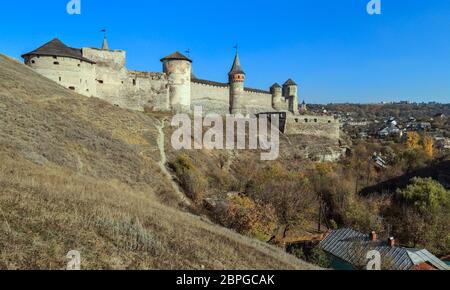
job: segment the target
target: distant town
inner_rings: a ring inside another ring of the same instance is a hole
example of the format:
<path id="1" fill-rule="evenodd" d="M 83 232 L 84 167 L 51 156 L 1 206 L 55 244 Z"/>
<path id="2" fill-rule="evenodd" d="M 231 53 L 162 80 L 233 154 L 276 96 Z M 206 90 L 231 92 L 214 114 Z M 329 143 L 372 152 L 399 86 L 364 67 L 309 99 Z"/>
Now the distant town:
<path id="1" fill-rule="evenodd" d="M 441 104 L 433 102 L 425 103 L 416 103 L 405 101 L 397 102 L 374 104 L 339 104 L 317 105 L 309 105 L 308 110 L 312 113 L 326 115 L 333 115 L 341 120 L 343 130 L 352 140 L 365 139 L 376 139 L 387 142 L 406 142 L 409 133 L 414 132 L 425 134 L 433 140 L 433 148 L 439 152 L 450 150 L 450 104 Z"/>

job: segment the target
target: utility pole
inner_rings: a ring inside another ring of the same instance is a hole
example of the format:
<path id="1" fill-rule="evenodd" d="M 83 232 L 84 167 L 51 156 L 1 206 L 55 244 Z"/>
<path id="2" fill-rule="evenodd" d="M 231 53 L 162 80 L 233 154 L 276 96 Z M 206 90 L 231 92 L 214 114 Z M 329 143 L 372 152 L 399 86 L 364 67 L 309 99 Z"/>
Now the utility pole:
<path id="1" fill-rule="evenodd" d="M 323 195 L 319 194 L 319 210 L 318 227 L 318 233 L 322 232 L 321 231 L 321 227 L 322 213 L 322 206 L 323 202 L 322 200 L 322 196 Z"/>

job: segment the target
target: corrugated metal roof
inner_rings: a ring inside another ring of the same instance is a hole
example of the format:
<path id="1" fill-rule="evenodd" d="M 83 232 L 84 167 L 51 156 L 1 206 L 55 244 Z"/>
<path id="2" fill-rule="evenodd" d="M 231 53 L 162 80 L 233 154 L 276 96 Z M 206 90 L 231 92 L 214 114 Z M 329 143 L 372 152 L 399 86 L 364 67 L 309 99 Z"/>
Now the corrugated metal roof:
<path id="1" fill-rule="evenodd" d="M 383 260 L 390 264 L 392 268 L 399 270 L 408 270 L 415 265 L 426 262 L 430 263 L 438 269 L 443 270 L 449 270 L 449 267 L 442 261 L 426 250 L 409 249 L 395 246 L 393 248 L 383 241 L 370 241 L 369 235 L 361 233 L 351 229 L 340 229 L 331 232 L 319 245 L 320 248 L 334 256 L 339 258 L 351 264 L 356 266 L 365 264 L 367 251 L 375 250 L 379 251 Z"/>
<path id="2" fill-rule="evenodd" d="M 414 263 L 415 265 L 420 264 L 424 262 L 427 262 L 431 264 L 440 270 L 450 270 L 450 268 L 446 263 L 435 256 L 427 250 L 425 249 L 421 249 L 423 250 L 409 250 L 408 253 L 409 256 Z"/>

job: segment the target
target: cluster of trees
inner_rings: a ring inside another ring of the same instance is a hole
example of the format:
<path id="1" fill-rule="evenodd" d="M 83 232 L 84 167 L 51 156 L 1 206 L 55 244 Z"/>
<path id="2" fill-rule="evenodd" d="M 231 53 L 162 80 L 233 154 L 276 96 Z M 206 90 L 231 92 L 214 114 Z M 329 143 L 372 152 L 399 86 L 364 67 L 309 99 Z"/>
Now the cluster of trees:
<path id="1" fill-rule="evenodd" d="M 281 231 L 310 232 L 315 230 L 322 231 L 335 228 L 350 227 L 363 232 L 377 231 L 386 237 L 393 235 L 402 243 L 409 246 L 425 247 L 437 254 L 448 254 L 450 250 L 450 192 L 438 182 L 431 179 L 413 179 L 407 188 L 392 191 L 361 195 L 362 190 L 393 178 L 433 164 L 432 156 L 428 150 L 430 146 L 426 138 L 411 134 L 406 144 L 368 142 L 362 141 L 355 145 L 350 156 L 337 163 L 309 163 L 305 166 L 287 162 L 260 162 L 250 155 L 242 157 L 227 168 L 226 162 L 221 162 L 217 169 L 202 171 L 201 167 L 196 167 L 188 156 L 181 156 L 171 165 L 185 191 L 200 205 L 205 197 L 211 196 L 217 197 L 218 192 L 227 193 L 222 195 L 222 200 L 226 205 L 223 211 L 212 216 L 218 222 L 241 233 L 266 241 Z M 375 151 L 387 161 L 388 168 L 377 167 L 372 157 Z"/>
<path id="2" fill-rule="evenodd" d="M 391 205 L 384 211 L 388 223 L 393 226 L 393 233 L 403 242 L 412 247 L 425 246 L 431 251 L 438 254 L 444 255 L 450 253 L 450 190 L 446 190 L 440 183 L 430 178 L 414 178 L 406 188 L 398 190 L 393 197 Z"/>
<path id="3" fill-rule="evenodd" d="M 423 149 L 425 153 L 429 158 L 433 158 L 434 154 L 434 143 L 433 138 L 432 138 L 426 134 L 422 134 L 422 135 L 415 131 L 409 131 L 411 132 L 407 132 L 407 136 L 406 143 L 407 149 L 414 150 L 419 149 Z"/>

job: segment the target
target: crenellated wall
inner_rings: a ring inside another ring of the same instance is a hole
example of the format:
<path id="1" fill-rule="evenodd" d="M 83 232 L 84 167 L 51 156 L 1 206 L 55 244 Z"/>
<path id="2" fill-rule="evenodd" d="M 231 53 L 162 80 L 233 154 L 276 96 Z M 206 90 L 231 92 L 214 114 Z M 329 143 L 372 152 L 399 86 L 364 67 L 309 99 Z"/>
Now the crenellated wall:
<path id="1" fill-rule="evenodd" d="M 205 81 L 192 80 L 191 85 L 191 96 L 192 100 L 201 100 L 203 99 L 220 101 L 229 104 L 229 88 L 228 84 L 223 84 Z"/>
<path id="2" fill-rule="evenodd" d="M 244 100 L 243 102 L 245 106 L 250 107 L 257 107 L 272 108 L 272 96 L 269 92 L 265 92 L 257 90 L 254 90 L 246 88 L 245 90 L 244 88 Z"/>
<path id="3" fill-rule="evenodd" d="M 230 100 L 229 85 L 225 83 L 221 83 L 202 80 L 193 80 L 191 84 L 191 88 L 192 106 L 200 106 L 204 107 L 204 111 L 206 110 L 212 112 L 223 114 L 229 113 Z M 268 92 L 246 88 L 243 93 L 242 103 L 248 113 L 255 114 L 261 112 L 265 112 L 273 110 L 272 105 L 272 95 Z"/>

